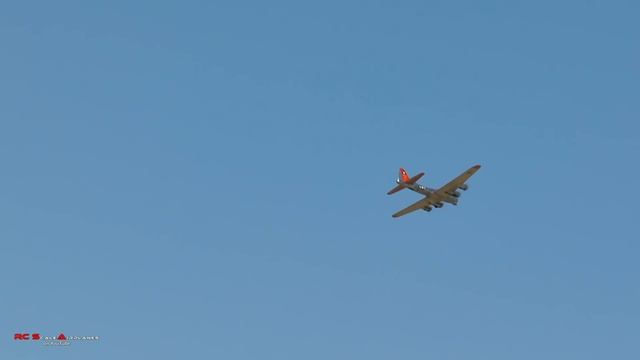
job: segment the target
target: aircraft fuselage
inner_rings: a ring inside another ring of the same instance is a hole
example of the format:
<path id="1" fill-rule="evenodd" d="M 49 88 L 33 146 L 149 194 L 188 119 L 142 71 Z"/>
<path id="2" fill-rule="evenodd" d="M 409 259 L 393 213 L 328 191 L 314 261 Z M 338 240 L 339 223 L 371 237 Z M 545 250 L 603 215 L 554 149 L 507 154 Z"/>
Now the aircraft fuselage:
<path id="1" fill-rule="evenodd" d="M 429 198 L 434 196 L 436 190 L 417 183 L 411 184 L 406 184 L 405 182 L 405 187 L 413 191 L 423 195 Z M 455 205 L 457 205 L 458 199 L 452 196 L 445 196 L 438 200 Z M 398 179 L 395 183 L 399 183 Z"/>

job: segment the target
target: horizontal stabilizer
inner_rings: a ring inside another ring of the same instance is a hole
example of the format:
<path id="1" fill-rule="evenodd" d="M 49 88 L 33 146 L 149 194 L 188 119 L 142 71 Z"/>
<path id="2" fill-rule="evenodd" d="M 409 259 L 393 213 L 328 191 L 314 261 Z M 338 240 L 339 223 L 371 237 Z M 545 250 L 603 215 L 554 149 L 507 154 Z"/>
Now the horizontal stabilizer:
<path id="1" fill-rule="evenodd" d="M 426 173 L 422 172 L 418 174 L 409 179 L 410 180 L 404 181 L 408 184 L 413 184 L 417 182 L 417 181 Z"/>
<path id="2" fill-rule="evenodd" d="M 406 187 L 403 183 L 399 183 L 399 184 L 388 192 L 387 191 L 387 195 L 390 195 L 395 193 L 405 188 Z"/>

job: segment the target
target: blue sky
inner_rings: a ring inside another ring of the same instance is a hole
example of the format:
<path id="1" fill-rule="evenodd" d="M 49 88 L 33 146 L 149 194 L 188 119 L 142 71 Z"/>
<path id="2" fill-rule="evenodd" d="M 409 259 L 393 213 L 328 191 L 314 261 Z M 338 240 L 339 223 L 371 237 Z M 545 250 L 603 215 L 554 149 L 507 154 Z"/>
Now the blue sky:
<path id="1" fill-rule="evenodd" d="M 0 357 L 15 359 L 211 358 L 230 359 L 542 359 L 637 359 L 640 316 L 638 221 L 639 88 L 638 3 L 630 1 L 417 1 L 233 2 L 10 2 L 0 6 L 1 74 L 0 105 L 0 281 Z M 407 192 L 386 196 L 402 165 L 412 174 L 425 170 L 424 184 L 437 187 L 475 163 L 483 164 L 458 206 L 392 219 L 391 214 L 419 198 Z M 102 340 L 56 349 L 12 340 L 14 332 L 99 336 Z"/>

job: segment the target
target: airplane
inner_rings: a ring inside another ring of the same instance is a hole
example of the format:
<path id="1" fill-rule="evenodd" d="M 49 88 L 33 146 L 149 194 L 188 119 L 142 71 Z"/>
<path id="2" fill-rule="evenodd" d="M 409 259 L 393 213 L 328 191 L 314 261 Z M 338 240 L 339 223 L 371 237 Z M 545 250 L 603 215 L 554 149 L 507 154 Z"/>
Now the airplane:
<path id="1" fill-rule="evenodd" d="M 417 210 L 421 209 L 428 212 L 432 211 L 432 207 L 438 208 L 442 208 L 445 202 L 456 206 L 461 193 L 457 189 L 465 191 L 469 188 L 466 182 L 481 166 L 475 165 L 445 185 L 438 189 L 429 188 L 416 182 L 424 175 L 424 171 L 412 177 L 411 178 L 404 168 L 399 168 L 399 178 L 395 181 L 398 185 L 389 191 L 386 195 L 390 195 L 406 188 L 418 193 L 424 195 L 424 198 L 413 204 L 393 214 L 392 217 L 396 218 Z"/>

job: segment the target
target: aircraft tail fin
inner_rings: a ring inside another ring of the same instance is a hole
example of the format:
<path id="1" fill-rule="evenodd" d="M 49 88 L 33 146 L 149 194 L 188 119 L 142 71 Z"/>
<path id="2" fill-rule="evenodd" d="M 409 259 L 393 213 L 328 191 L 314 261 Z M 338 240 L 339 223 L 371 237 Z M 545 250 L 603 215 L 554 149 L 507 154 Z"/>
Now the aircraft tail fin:
<path id="1" fill-rule="evenodd" d="M 409 175 L 405 169 L 401 167 L 399 170 L 399 174 L 398 179 L 399 182 L 406 182 L 411 179 L 410 178 Z"/>
<path id="2" fill-rule="evenodd" d="M 387 194 L 390 195 L 399 191 L 407 187 L 406 185 L 410 185 L 415 183 L 424 175 L 424 171 L 418 174 L 413 177 L 409 177 L 408 172 L 403 168 L 399 168 L 399 176 L 396 182 L 398 185 L 389 191 Z"/>

